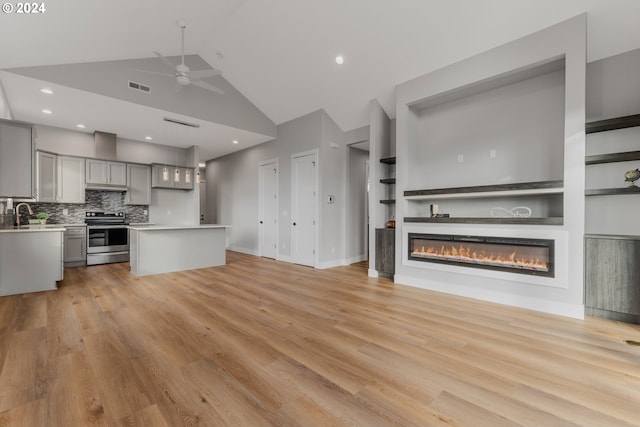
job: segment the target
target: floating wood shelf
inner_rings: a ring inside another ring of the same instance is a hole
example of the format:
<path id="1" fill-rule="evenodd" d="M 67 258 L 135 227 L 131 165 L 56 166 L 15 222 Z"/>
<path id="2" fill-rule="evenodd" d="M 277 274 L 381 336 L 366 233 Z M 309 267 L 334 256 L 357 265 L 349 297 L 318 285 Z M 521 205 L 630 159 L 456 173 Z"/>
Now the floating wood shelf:
<path id="1" fill-rule="evenodd" d="M 380 159 L 380 162 L 386 164 L 396 164 L 396 158 L 395 156 L 393 157 L 384 158 Z"/>
<path id="2" fill-rule="evenodd" d="M 553 181 L 543 181 L 509 184 L 489 185 L 465 187 L 446 188 L 419 190 L 408 190 L 404 192 L 404 196 L 411 199 L 434 199 L 457 198 L 488 197 L 513 196 L 522 196 L 542 194 L 559 194 L 564 191 L 562 179 Z"/>
<path id="3" fill-rule="evenodd" d="M 585 196 L 616 195 L 640 194 L 640 187 L 630 186 L 631 187 L 619 188 L 592 189 L 585 190 Z"/>
<path id="4" fill-rule="evenodd" d="M 397 201 L 396 200 L 390 199 L 386 199 L 384 200 L 380 200 L 380 203 L 385 204 L 393 204 Z"/>
<path id="5" fill-rule="evenodd" d="M 508 217 L 504 218 L 494 217 L 438 217 L 434 218 L 430 217 L 405 217 L 403 222 L 410 223 L 430 223 L 463 224 L 510 224 L 533 225 L 563 225 L 563 217 L 553 217 L 535 218 L 531 217 L 527 218 L 522 218 Z"/>
<path id="6" fill-rule="evenodd" d="M 627 161 L 640 160 L 640 151 L 633 151 L 627 152 L 614 153 L 597 155 L 585 156 L 585 164 L 590 165 L 607 163 L 622 162 Z"/>
<path id="7" fill-rule="evenodd" d="M 384 179 L 380 179 L 380 183 L 385 184 L 395 184 L 396 182 L 396 178 L 386 178 Z"/>
<path id="8" fill-rule="evenodd" d="M 585 126 L 585 130 L 587 134 L 593 133 L 613 130 L 626 128 L 640 126 L 640 113 L 639 114 L 626 116 L 603 120 L 588 122 Z"/>

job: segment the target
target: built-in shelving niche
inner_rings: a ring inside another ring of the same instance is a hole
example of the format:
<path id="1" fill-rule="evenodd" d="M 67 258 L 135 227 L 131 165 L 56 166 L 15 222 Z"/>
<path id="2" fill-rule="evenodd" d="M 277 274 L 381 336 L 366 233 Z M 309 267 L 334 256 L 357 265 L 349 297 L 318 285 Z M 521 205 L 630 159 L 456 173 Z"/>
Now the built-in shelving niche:
<path id="1" fill-rule="evenodd" d="M 408 190 L 403 193 L 408 203 L 408 216 L 404 217 L 404 222 L 419 223 L 477 224 L 517 224 L 540 225 L 563 225 L 563 180 L 556 180 L 508 184 L 417 190 Z M 438 212 L 449 216 L 431 217 L 433 204 L 438 204 Z M 531 216 L 525 216 L 530 211 Z"/>
<path id="2" fill-rule="evenodd" d="M 498 77 L 415 103 L 410 106 L 409 134 L 408 185 L 426 190 L 406 190 L 403 197 L 407 202 L 404 221 L 419 223 L 447 223 L 563 225 L 564 134 L 565 116 L 564 106 L 565 74 L 565 60 L 562 58 L 504 74 Z M 431 218 L 431 204 L 437 204 L 439 213 L 451 216 Z M 532 214 L 528 218 L 523 217 L 529 210 Z"/>
<path id="3" fill-rule="evenodd" d="M 585 196 L 600 196 L 633 195 L 640 194 L 640 188 L 625 182 L 622 177 L 624 172 L 638 167 L 637 161 L 640 160 L 640 150 L 587 155 L 584 163 L 588 166 L 600 165 L 588 169 L 587 178 L 587 188 L 585 192 Z M 626 116 L 589 122 L 585 126 L 586 134 L 594 134 L 602 132 L 615 131 L 609 134 L 611 140 L 606 139 L 604 135 L 592 135 L 588 138 L 603 137 L 603 141 L 595 141 L 595 145 L 602 145 L 602 149 L 616 145 L 616 139 L 632 139 L 637 142 L 638 130 L 622 130 L 640 126 L 640 114 Z M 588 139 L 588 146 L 592 140 Z M 635 142 L 635 147 L 639 144 Z M 625 166 L 624 162 L 629 162 Z"/>

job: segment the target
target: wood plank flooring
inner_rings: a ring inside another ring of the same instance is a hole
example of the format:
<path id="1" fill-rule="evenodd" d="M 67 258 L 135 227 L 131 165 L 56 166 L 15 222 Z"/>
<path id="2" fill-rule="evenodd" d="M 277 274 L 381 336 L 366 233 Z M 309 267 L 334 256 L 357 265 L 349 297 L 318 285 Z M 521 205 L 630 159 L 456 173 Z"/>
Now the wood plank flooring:
<path id="1" fill-rule="evenodd" d="M 397 285 L 386 279 L 369 279 L 363 265 L 317 270 L 228 251 L 228 266 L 137 278 L 128 272 L 128 263 L 65 269 L 65 279 L 57 291 L 0 298 L 0 426 L 115 426 L 419 426 L 640 426 L 640 348 L 625 344 L 625 340 L 640 341 L 640 327 L 598 319 L 574 320 Z"/>

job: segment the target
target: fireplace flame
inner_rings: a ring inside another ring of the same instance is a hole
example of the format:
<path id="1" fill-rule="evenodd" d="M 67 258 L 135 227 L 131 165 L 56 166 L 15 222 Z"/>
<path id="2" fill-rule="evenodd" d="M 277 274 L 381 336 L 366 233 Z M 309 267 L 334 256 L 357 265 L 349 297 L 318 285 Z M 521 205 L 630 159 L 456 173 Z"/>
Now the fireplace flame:
<path id="1" fill-rule="evenodd" d="M 432 245 L 426 248 L 422 246 L 413 250 L 411 254 L 414 257 L 459 262 L 463 263 L 487 265 L 548 272 L 549 268 L 548 262 L 535 258 L 528 258 L 518 255 L 517 250 L 507 254 L 496 254 L 482 250 L 478 252 L 473 250 L 468 246 L 466 247 L 461 244 L 457 247 L 453 243 L 448 246 L 443 245 L 438 249 Z"/>

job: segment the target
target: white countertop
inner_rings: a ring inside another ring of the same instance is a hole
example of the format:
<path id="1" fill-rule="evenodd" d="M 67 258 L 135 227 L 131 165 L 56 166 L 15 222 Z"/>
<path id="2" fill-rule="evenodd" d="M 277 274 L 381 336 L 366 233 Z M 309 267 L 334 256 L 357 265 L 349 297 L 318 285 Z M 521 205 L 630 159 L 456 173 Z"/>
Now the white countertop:
<path id="1" fill-rule="evenodd" d="M 0 229 L 0 233 L 30 232 L 65 232 L 65 227 L 61 225 L 55 224 L 50 225 L 26 225 L 18 227 Z"/>
<path id="2" fill-rule="evenodd" d="M 210 224 L 186 225 L 161 225 L 151 224 L 145 225 L 139 224 L 141 225 L 129 225 L 128 228 L 132 230 L 139 231 L 146 231 L 169 230 L 201 229 L 228 228 L 232 227 L 229 225 Z"/>

